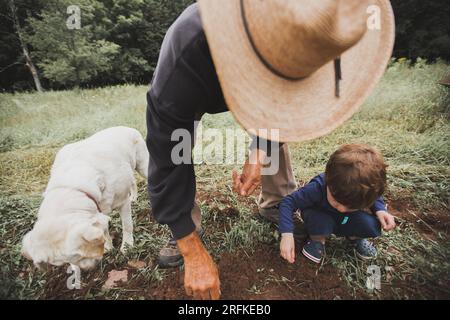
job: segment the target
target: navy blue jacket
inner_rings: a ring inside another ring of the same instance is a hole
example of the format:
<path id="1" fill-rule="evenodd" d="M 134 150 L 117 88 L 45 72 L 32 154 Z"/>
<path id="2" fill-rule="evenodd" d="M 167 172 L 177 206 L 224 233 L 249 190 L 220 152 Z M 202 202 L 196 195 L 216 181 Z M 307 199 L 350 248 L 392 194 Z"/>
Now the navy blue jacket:
<path id="1" fill-rule="evenodd" d="M 284 198 L 279 207 L 280 214 L 279 225 L 279 229 L 280 233 L 293 233 L 294 229 L 293 218 L 293 213 L 297 210 L 302 210 L 314 207 L 333 214 L 340 212 L 331 206 L 327 199 L 327 188 L 325 178 L 325 173 L 322 173 L 311 180 L 308 184 Z M 374 213 L 378 211 L 386 211 L 385 203 L 382 197 L 379 197 L 371 207 L 370 210 Z"/>

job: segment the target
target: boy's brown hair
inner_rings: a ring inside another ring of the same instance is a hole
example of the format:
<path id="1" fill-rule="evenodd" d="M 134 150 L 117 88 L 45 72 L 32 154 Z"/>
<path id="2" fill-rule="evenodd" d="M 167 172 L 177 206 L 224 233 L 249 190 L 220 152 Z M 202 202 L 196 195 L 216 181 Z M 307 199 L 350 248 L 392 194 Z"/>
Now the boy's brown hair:
<path id="1" fill-rule="evenodd" d="M 347 144 L 342 146 L 332 154 L 326 166 L 325 176 L 327 185 L 332 195 L 336 201 L 350 209 L 362 209 L 370 207 L 375 201 L 379 197 L 384 193 L 386 186 L 386 170 L 387 166 L 381 153 L 376 148 L 361 144 Z"/>

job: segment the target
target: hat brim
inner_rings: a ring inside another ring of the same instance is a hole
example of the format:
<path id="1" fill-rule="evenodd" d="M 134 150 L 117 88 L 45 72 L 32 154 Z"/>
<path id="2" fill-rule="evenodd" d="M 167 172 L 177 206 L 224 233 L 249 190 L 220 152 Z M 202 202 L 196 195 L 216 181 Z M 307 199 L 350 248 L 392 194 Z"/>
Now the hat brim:
<path id="1" fill-rule="evenodd" d="M 288 142 L 295 142 L 313 139 L 328 134 L 349 119 L 359 108 L 370 94 L 384 73 L 391 57 L 395 36 L 395 24 L 392 8 L 388 0 L 371 0 L 369 4 L 378 6 L 381 10 L 381 30 L 368 30 L 362 39 L 353 47 L 342 54 L 341 59 L 342 79 L 340 83 L 340 97 L 335 96 L 335 72 L 333 60 L 307 78 L 295 81 L 287 80 L 272 73 L 261 61 L 253 49 L 246 34 L 241 15 L 239 0 L 200 0 L 199 3 L 202 20 L 209 46 L 227 105 L 237 120 L 246 130 L 263 138 Z M 272 136 L 270 131 L 258 129 L 279 129 L 279 137 Z"/>

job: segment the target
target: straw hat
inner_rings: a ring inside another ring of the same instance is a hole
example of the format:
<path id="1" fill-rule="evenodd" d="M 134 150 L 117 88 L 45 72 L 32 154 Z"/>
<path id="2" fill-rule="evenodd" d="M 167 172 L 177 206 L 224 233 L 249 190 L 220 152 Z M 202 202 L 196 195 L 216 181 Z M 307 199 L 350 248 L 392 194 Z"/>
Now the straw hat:
<path id="1" fill-rule="evenodd" d="M 254 131 L 260 129 L 280 129 L 279 140 L 285 142 L 301 141 L 316 138 L 329 133 L 353 115 L 372 91 L 386 69 L 393 49 L 395 28 L 392 9 L 389 0 L 199 0 L 200 12 L 207 39 L 224 95 L 229 108 L 241 125 L 251 133 L 274 140 L 266 131 Z"/>

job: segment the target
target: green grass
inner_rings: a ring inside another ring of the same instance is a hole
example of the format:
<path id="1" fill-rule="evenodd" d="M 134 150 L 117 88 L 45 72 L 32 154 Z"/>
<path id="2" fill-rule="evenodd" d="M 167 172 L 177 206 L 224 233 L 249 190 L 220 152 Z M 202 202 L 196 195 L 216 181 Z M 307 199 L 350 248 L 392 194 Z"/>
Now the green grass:
<path id="1" fill-rule="evenodd" d="M 436 216 L 445 217 L 449 213 L 450 141 L 450 101 L 448 89 L 437 84 L 438 80 L 450 72 L 450 67 L 442 62 L 431 65 L 420 62 L 413 67 L 406 62 L 392 64 L 374 93 L 359 112 L 343 126 L 328 136 L 312 141 L 290 145 L 296 179 L 303 183 L 322 171 L 330 154 L 342 143 L 361 142 L 376 146 L 383 152 L 389 165 L 389 189 L 387 195 L 389 205 L 401 211 L 400 228 L 377 241 L 381 256 L 375 262 L 384 270 L 385 266 L 393 267 L 395 272 L 383 274 L 383 285 L 390 288 L 389 293 L 372 293 L 370 297 L 425 298 L 435 297 L 429 288 L 436 288 L 436 295 L 449 297 L 450 269 L 450 248 L 447 234 L 434 230 L 424 235 L 414 222 L 416 218 L 407 218 L 411 211 L 419 217 Z M 147 88 L 142 86 L 118 86 L 98 89 L 36 93 L 0 94 L 0 297 L 17 298 L 48 298 L 49 287 L 58 281 L 65 283 L 65 273 L 44 272 L 33 269 L 30 263 L 20 256 L 20 240 L 32 227 L 55 153 L 63 145 L 86 137 L 101 129 L 117 125 L 124 125 L 136 128 L 145 134 L 145 95 Z M 216 259 L 223 253 L 242 249 L 250 250 L 263 243 L 276 244 L 277 234 L 272 226 L 255 219 L 256 198 L 242 199 L 235 196 L 229 186 L 232 165 L 201 165 L 196 168 L 199 193 L 205 195 L 201 205 L 204 216 L 204 224 L 210 231 L 206 237 L 206 246 Z M 154 284 L 164 280 L 167 272 L 159 269 L 152 263 L 169 235 L 168 229 L 148 219 L 148 204 L 144 181 L 139 179 L 139 201 L 132 206 L 135 213 L 135 246 L 125 257 L 116 249 L 107 254 L 97 273 L 89 278 L 95 283 L 104 280 L 106 271 L 125 265 L 129 259 L 138 259 L 150 262 L 147 268 L 134 272 L 130 283 L 136 285 L 133 290 L 121 289 L 103 292 L 95 284 L 81 296 L 75 292 L 72 298 L 143 298 L 137 284 Z M 367 264 L 360 263 L 348 252 L 340 239 L 332 239 L 328 247 L 326 263 L 338 269 L 343 280 L 358 293 L 365 288 Z M 227 114 L 206 115 L 203 120 L 203 128 L 238 128 L 231 115 Z M 113 215 L 111 233 L 122 234 L 117 213 Z M 418 294 L 413 288 L 424 287 Z M 251 291 L 259 292 L 256 285 Z"/>

